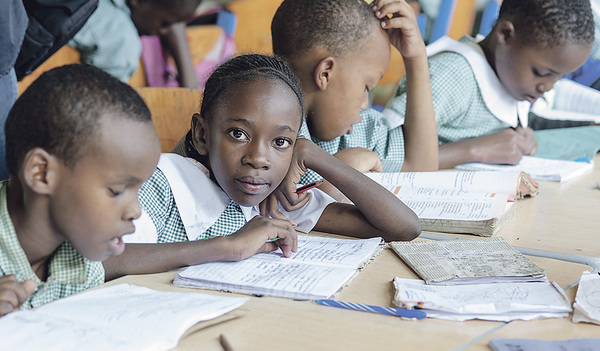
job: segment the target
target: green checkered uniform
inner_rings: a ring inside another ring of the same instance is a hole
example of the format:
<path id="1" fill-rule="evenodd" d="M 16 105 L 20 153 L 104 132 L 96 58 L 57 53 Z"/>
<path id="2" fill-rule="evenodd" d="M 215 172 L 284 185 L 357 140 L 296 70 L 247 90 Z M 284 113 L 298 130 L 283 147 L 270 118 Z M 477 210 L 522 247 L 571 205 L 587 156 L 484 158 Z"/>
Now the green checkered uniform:
<path id="1" fill-rule="evenodd" d="M 433 103 L 435 112 L 439 143 L 441 144 L 490 134 L 510 127 L 510 125 L 496 118 L 484 103 L 483 97 L 480 91 L 472 68 L 468 62 L 462 55 L 452 52 L 441 52 L 429 58 L 429 65 Z M 399 87 L 397 94 L 388 107 L 398 113 L 405 111 L 406 103 L 406 82 L 404 78 Z M 467 43 L 475 40 L 470 37 L 462 37 L 459 42 Z"/>
<path id="2" fill-rule="evenodd" d="M 22 305 L 21 309 L 30 309 L 99 285 L 104 282 L 104 269 L 101 263 L 88 260 L 78 253 L 68 242 L 64 242 L 51 257 L 48 269 L 48 279 L 44 282 L 39 279 L 33 270 L 19 242 L 11 219 L 8 212 L 6 196 L 7 182 L 1 182 L 0 188 L 0 276 L 15 274 L 19 282 L 30 278 L 38 285 L 33 293 Z"/>
<path id="3" fill-rule="evenodd" d="M 403 131 L 401 127 L 390 129 L 387 122 L 383 116 L 379 111 L 370 108 L 360 111 L 362 121 L 354 126 L 351 134 L 346 134 L 329 141 L 321 141 L 312 137 L 309 131 L 306 122 L 302 124 L 300 134 L 310 139 L 330 154 L 334 154 L 343 149 L 355 147 L 362 147 L 376 152 L 382 160 L 383 166 L 385 172 L 398 172 L 401 170 L 405 155 Z M 323 178 L 312 170 L 309 169 L 299 183 L 305 184 Z"/>
<path id="4" fill-rule="evenodd" d="M 126 0 L 100 0 L 96 9 L 82 27 L 68 43 L 80 53 L 82 62 L 100 68 L 127 84 L 129 79 L 138 68 L 142 50 L 141 40 L 136 27 L 131 18 L 131 12 Z"/>
<path id="5" fill-rule="evenodd" d="M 164 243 L 188 241 L 188 237 L 173 194 L 171 188 L 165 175 L 160 169 L 156 169 L 152 177 L 145 182 L 140 189 L 138 198 L 142 209 L 150 216 L 156 228 L 158 237 L 156 242 Z M 216 222 L 196 239 L 199 240 L 210 238 L 217 236 L 224 236 L 231 235 L 245 225 L 246 220 L 240 206 L 232 200 Z"/>

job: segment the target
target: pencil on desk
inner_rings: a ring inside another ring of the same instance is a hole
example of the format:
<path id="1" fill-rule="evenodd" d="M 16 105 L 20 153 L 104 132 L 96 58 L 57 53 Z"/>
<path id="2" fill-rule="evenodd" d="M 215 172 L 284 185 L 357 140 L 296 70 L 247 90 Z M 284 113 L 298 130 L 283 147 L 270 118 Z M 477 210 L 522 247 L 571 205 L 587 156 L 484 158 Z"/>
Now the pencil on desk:
<path id="1" fill-rule="evenodd" d="M 225 351 L 233 351 L 233 349 L 231 346 L 231 345 L 226 338 L 224 334 L 220 334 L 219 339 L 220 343 L 224 350 Z"/>

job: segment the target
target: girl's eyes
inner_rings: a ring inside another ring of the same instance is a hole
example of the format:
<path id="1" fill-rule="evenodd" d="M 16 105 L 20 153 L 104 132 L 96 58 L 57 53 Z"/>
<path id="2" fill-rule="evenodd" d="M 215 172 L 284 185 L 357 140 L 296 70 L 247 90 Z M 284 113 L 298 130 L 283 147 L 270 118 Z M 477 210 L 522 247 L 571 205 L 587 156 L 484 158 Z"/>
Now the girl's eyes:
<path id="1" fill-rule="evenodd" d="M 273 143 L 274 143 L 275 147 L 280 148 L 287 148 L 291 146 L 292 145 L 292 141 L 290 139 L 286 138 L 279 138 L 275 139 Z"/>
<path id="2" fill-rule="evenodd" d="M 228 133 L 231 137 L 237 140 L 244 141 L 249 140 L 249 139 L 247 135 L 243 130 L 239 129 L 233 129 L 234 130 L 230 130 Z"/>

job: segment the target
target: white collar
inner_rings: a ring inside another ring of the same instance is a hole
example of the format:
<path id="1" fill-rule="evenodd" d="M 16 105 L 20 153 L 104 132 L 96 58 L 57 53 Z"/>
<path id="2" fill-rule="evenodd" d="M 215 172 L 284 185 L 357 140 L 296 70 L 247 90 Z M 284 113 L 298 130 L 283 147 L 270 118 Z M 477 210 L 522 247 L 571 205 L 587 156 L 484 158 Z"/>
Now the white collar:
<path id="1" fill-rule="evenodd" d="M 495 117 L 513 127 L 517 127 L 520 124 L 527 127 L 528 115 L 530 104 L 528 101 L 519 101 L 515 99 L 510 95 L 489 64 L 481 47 L 476 43 L 464 43 L 456 41 L 448 37 L 443 37 L 427 46 L 427 55 L 431 56 L 439 52 L 448 51 L 457 53 L 463 56 L 472 67 L 474 74 L 485 104 Z"/>

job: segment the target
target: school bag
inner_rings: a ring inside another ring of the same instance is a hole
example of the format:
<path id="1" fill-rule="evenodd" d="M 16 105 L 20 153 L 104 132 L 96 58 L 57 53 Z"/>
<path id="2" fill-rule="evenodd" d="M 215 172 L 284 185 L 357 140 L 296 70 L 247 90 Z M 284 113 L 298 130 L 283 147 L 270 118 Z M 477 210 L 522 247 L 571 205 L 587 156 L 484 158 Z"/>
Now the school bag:
<path id="1" fill-rule="evenodd" d="M 24 4 L 28 17 L 29 22 L 21 48 L 14 68 L 19 81 L 30 73 L 64 45 L 78 32 L 98 6 L 98 0 L 24 0 Z"/>

